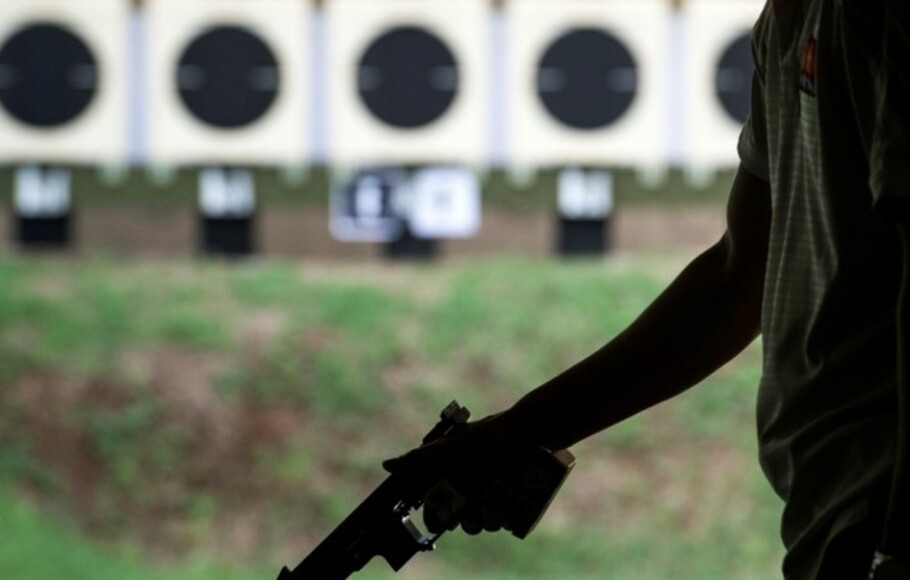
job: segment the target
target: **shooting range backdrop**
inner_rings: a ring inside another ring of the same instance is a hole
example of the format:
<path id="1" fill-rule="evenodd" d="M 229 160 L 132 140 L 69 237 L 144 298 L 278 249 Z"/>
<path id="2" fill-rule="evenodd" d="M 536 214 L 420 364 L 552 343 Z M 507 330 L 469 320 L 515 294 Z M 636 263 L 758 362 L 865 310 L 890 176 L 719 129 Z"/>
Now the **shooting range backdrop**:
<path id="1" fill-rule="evenodd" d="M 387 241 L 391 230 L 433 238 L 470 237 L 481 227 L 478 169 L 492 166 L 534 171 L 544 168 L 574 171 L 557 181 L 573 198 L 610 211 L 613 203 L 598 192 L 611 191 L 612 179 L 601 174 L 581 175 L 577 171 L 682 167 L 713 171 L 736 166 L 735 140 L 747 112 L 751 71 L 748 33 L 763 4 L 760 0 L 690 0 L 678 11 L 666 0 L 506 0 L 498 7 L 485 0 L 326 0 L 319 5 L 299 0 L 147 0 L 138 8 L 127 0 L 4 0 L 0 5 L 0 165 L 23 170 L 13 182 L 14 213 L 20 215 L 68 192 L 67 165 L 178 167 L 198 168 L 200 206 L 209 217 L 242 209 L 245 219 L 254 213 L 256 186 L 243 171 L 253 167 L 293 168 L 316 164 L 336 168 L 330 190 L 349 192 L 339 204 L 347 224 L 338 238 L 350 241 Z M 374 186 L 378 175 L 405 174 L 386 195 Z M 380 233 L 355 231 L 383 218 L 394 224 Z M 554 191 L 554 209 L 566 207 L 564 192 Z"/>

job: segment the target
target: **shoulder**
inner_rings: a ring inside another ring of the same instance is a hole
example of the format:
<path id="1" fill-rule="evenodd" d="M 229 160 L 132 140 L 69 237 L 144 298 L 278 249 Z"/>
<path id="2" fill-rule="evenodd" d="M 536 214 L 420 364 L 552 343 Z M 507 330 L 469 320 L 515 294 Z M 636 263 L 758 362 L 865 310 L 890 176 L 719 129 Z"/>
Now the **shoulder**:
<path id="1" fill-rule="evenodd" d="M 768 49 L 775 19 L 775 2 L 767 1 L 761 13 L 752 30 L 752 45 L 753 59 L 757 68 L 762 71 L 767 58 Z"/>
<path id="2" fill-rule="evenodd" d="M 765 5 L 753 28 L 752 34 L 753 42 L 759 44 L 766 43 L 767 39 L 770 34 L 775 18 L 775 2 L 768 1 Z"/>

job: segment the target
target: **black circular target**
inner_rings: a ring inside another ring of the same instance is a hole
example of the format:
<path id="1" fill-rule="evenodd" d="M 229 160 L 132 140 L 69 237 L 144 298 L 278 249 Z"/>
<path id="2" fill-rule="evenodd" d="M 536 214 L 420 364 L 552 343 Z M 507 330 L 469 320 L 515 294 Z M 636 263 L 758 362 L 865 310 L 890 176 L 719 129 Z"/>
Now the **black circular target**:
<path id="1" fill-rule="evenodd" d="M 409 129 L 419 128 L 430 124 L 444 115 L 456 98 L 459 84 L 458 66 L 455 57 L 446 44 L 431 32 L 417 27 L 397 27 L 387 31 L 373 41 L 362 56 L 357 72 L 358 92 L 364 104 L 375 117 L 396 128 Z"/>
<path id="2" fill-rule="evenodd" d="M 15 32 L 0 48 L 0 104 L 16 119 L 27 125 L 45 128 L 58 127 L 76 119 L 89 105 L 97 91 L 99 80 L 97 61 L 89 48 L 76 34 L 55 23 L 41 22 L 28 25 Z"/>
<path id="3" fill-rule="evenodd" d="M 715 79 L 715 86 L 716 94 L 724 110 L 738 123 L 746 123 L 750 111 L 751 97 L 751 79 L 753 72 L 753 65 L 750 34 L 745 33 L 730 43 L 724 51 L 717 65 Z"/>
<path id="4" fill-rule="evenodd" d="M 266 114 L 275 101 L 279 91 L 281 78 L 276 56 L 262 39 L 247 29 L 236 26 L 219 26 L 208 29 L 193 39 L 180 57 L 177 69 L 177 85 L 182 101 L 193 115 L 205 123 L 215 127 L 227 129 L 244 127 L 256 121 Z"/>
<path id="5" fill-rule="evenodd" d="M 539 63 L 537 73 L 537 91 L 547 111 L 561 123 L 575 129 L 584 130 L 595 130 L 603 128 L 619 120 L 627 111 L 634 101 L 638 86 L 637 65 L 632 55 L 622 42 L 607 31 L 597 28 L 577 28 L 569 31 L 557 38 L 545 51 Z"/>

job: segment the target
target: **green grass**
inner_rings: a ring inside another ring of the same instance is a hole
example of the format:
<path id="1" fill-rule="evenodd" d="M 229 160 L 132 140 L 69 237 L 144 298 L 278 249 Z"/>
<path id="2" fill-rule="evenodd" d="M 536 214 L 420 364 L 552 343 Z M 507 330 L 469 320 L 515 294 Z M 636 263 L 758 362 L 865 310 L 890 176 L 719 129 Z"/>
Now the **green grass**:
<path id="1" fill-rule="evenodd" d="M 682 261 L 659 259 L 564 262 L 508 259 L 420 266 L 332 266 L 273 261 L 233 264 L 185 261 L 64 260 L 13 258 L 0 260 L 0 482 L 0 515 L 5 539 L 0 544 L 0 577 L 27 580 L 62 574 L 71 578 L 272 578 L 281 562 L 294 563 L 382 479 L 379 460 L 410 448 L 434 421 L 440 407 L 455 397 L 480 415 L 497 410 L 594 349 L 629 323 L 660 292 Z M 775 577 L 780 553 L 775 525 L 779 508 L 754 462 L 753 404 L 760 363 L 757 345 L 691 392 L 577 446 L 578 467 L 540 528 L 524 543 L 499 535 L 470 538 L 456 534 L 444 538 L 437 553 L 417 557 L 398 578 L 489 578 L 746 579 Z M 373 562 L 362 578 L 392 578 L 381 562 Z"/>
<path id="2" fill-rule="evenodd" d="M 87 541 L 70 526 L 49 520 L 27 506 L 6 490 L 0 489 L 0 520 L 3 524 L 4 536 L 0 546 L 0 577 L 18 580 L 46 578 L 66 578 L 72 580 L 164 580 L 170 578 L 180 578 L 184 580 L 204 580 L 217 578 L 227 580 L 250 578 L 252 571 L 233 568 L 210 559 L 187 560 L 178 566 L 157 565 L 151 566 L 138 550 L 112 550 Z"/>

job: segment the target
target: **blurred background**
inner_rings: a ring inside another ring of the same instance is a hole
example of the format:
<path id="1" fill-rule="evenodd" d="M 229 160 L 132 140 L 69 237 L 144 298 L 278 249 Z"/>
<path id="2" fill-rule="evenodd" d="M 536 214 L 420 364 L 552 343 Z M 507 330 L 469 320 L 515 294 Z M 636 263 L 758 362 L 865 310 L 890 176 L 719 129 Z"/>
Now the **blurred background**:
<path id="1" fill-rule="evenodd" d="M 721 236 L 739 131 L 748 114 L 751 73 L 749 32 L 763 5 L 761 0 L 92 0 L 0 0 L 0 536 L 0 577 L 21 580 L 63 576 L 76 579 L 274 578 L 282 564 L 295 565 L 384 479 L 380 461 L 415 446 L 453 397 L 481 416 L 497 411 L 587 354 L 627 326 L 689 260 Z M 696 389 L 577 447 L 578 466 L 539 528 L 523 543 L 502 535 L 444 537 L 436 553 L 415 557 L 398 578 L 767 578 L 779 575 L 778 504 L 754 461 L 753 394 L 761 370 L 758 344 Z M 376 560 L 357 577 L 392 578 L 384 563 Z"/>

